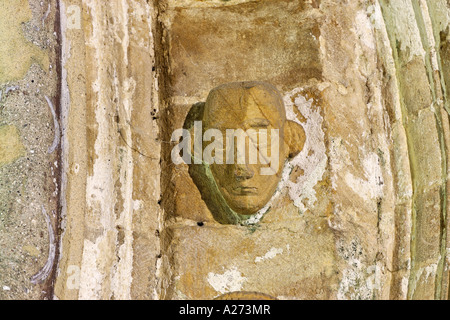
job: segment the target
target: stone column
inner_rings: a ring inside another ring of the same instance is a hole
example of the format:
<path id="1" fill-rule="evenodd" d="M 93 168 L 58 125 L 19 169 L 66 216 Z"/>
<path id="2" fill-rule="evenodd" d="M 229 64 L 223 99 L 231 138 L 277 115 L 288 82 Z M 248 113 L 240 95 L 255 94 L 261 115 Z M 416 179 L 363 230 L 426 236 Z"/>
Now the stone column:
<path id="1" fill-rule="evenodd" d="M 159 205 L 160 194 L 159 177 L 160 173 L 158 125 L 159 103 L 154 50 L 153 28 L 155 12 L 147 1 L 61 1 L 62 51 L 62 104 L 64 119 L 63 145 L 64 165 L 62 205 L 64 217 L 59 274 L 55 289 L 55 297 L 62 299 L 157 299 L 156 287 L 157 257 L 159 253 Z"/>

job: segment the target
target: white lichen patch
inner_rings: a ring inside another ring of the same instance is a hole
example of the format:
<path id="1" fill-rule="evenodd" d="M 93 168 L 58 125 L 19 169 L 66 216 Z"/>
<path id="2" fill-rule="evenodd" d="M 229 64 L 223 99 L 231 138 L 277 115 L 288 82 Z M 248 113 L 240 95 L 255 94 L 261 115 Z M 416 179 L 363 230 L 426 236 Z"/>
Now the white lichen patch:
<path id="1" fill-rule="evenodd" d="M 362 197 L 366 201 L 378 198 L 383 196 L 383 187 L 384 185 L 382 171 L 379 161 L 378 155 L 374 153 L 369 153 L 363 160 L 364 175 L 364 179 L 355 176 L 351 173 L 347 172 L 345 176 L 345 181 L 348 186 L 357 194 Z"/>
<path id="2" fill-rule="evenodd" d="M 409 280 L 410 279 L 406 276 L 402 278 L 401 285 L 402 294 L 406 297 L 406 296 L 408 292 Z"/>
<path id="3" fill-rule="evenodd" d="M 341 138 L 331 138 L 329 142 L 330 154 L 330 166 L 333 173 L 331 176 L 331 185 L 333 190 L 337 190 L 339 178 L 338 173 L 340 173 L 347 163 L 350 163 L 350 156 Z"/>
<path id="4" fill-rule="evenodd" d="M 134 200 L 133 203 L 133 210 L 136 211 L 140 210 L 143 206 L 143 202 L 140 200 Z"/>
<path id="5" fill-rule="evenodd" d="M 207 280 L 209 284 L 213 287 L 215 291 L 219 292 L 220 294 L 224 294 L 228 292 L 241 291 L 244 283 L 247 281 L 247 278 L 243 277 L 241 273 L 236 269 L 238 268 L 234 267 L 222 274 L 208 273 Z"/>
<path id="6" fill-rule="evenodd" d="M 363 44 L 369 48 L 375 50 L 376 46 L 375 39 L 373 34 L 373 30 L 370 18 L 368 16 L 366 11 L 362 10 L 361 10 L 357 12 L 355 19 L 355 31 L 358 37 Z"/>
<path id="7" fill-rule="evenodd" d="M 367 266 L 362 262 L 364 258 L 363 249 L 357 240 L 353 240 L 349 245 L 342 244 L 338 245 L 338 253 L 347 263 L 347 267 L 343 271 L 337 294 L 337 298 L 340 300 L 369 300 L 374 298 L 374 293 L 380 286 L 380 271 L 376 265 L 371 266 Z"/>
<path id="8" fill-rule="evenodd" d="M 425 57 L 425 51 L 423 47 L 419 28 L 417 24 L 414 9 L 410 0 L 406 0 L 389 1 L 390 13 L 390 21 L 386 21 L 393 29 L 394 31 L 402 52 L 408 52 L 409 54 L 407 61 L 411 61 L 414 56 L 418 56 Z"/>
<path id="9" fill-rule="evenodd" d="M 374 28 L 378 30 L 383 29 L 385 25 L 382 13 L 381 8 L 378 1 L 376 1 L 374 5 L 371 5 L 367 7 L 367 14 L 369 15 L 371 23 Z"/>
<path id="10" fill-rule="evenodd" d="M 264 256 L 258 257 L 255 258 L 255 263 L 275 258 L 276 256 L 283 253 L 283 249 L 281 248 L 271 248 Z"/>
<path id="11" fill-rule="evenodd" d="M 425 1 L 426 6 L 428 7 L 426 12 L 436 22 L 434 26 L 436 32 L 446 31 L 450 24 L 450 10 L 448 10 L 448 4 L 447 0 L 434 0 L 432 1 Z M 450 34 L 447 34 L 447 41 L 450 41 Z M 421 0 L 421 4 L 423 1 Z"/>
<path id="12" fill-rule="evenodd" d="M 425 268 L 425 280 L 429 280 L 428 279 L 430 276 L 433 277 L 435 276 L 437 271 L 438 265 L 437 263 L 430 265 L 426 267 Z"/>
<path id="13" fill-rule="evenodd" d="M 378 286 L 372 281 L 373 276 L 369 276 L 371 268 L 365 269 L 362 263 L 358 259 L 354 259 L 350 261 L 351 266 L 343 271 L 343 276 L 341 282 L 339 283 L 339 287 L 337 295 L 338 300 L 369 300 L 373 299 L 374 289 Z"/>
<path id="14" fill-rule="evenodd" d="M 306 133 L 306 140 L 303 150 L 293 159 L 288 163 L 288 167 L 292 169 L 297 166 L 303 170 L 304 174 L 298 177 L 296 181 L 291 181 L 285 177 L 282 177 L 289 191 L 289 195 L 295 205 L 303 212 L 308 209 L 312 209 L 317 200 L 315 188 L 316 184 L 321 181 L 326 170 L 327 162 L 326 147 L 324 141 L 324 133 L 322 127 L 323 119 L 318 108 L 312 106 L 313 100 L 307 100 L 301 94 L 302 88 L 297 88 L 286 94 L 284 98 L 287 119 L 294 121 L 302 125 Z M 306 120 L 305 123 L 300 122 L 295 113 L 293 108 L 297 108 Z"/>
<path id="15" fill-rule="evenodd" d="M 101 237 L 96 239 L 96 243 L 86 239 L 85 238 L 83 252 L 82 265 L 80 275 L 80 282 L 79 295 L 78 299 L 83 300 L 89 300 L 97 298 L 98 299 L 101 292 L 102 286 L 103 281 L 106 276 L 99 268 L 99 261 L 98 257 L 100 252 L 102 252 L 102 248 L 107 240 L 106 238 Z"/>
<path id="16" fill-rule="evenodd" d="M 428 281 L 433 281 L 437 271 L 438 265 L 436 262 L 435 264 L 431 264 L 425 267 L 420 268 L 416 273 L 414 279 L 415 280 L 411 282 L 411 288 L 410 292 L 411 292 L 413 296 L 415 291 L 416 291 L 418 283 L 424 283 Z"/>

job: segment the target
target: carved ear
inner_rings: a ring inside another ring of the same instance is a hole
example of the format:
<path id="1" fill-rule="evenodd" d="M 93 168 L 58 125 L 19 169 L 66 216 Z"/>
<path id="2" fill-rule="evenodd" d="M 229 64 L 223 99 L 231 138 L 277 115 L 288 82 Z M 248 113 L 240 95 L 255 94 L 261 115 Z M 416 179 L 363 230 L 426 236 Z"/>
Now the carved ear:
<path id="1" fill-rule="evenodd" d="M 288 120 L 285 125 L 284 138 L 286 144 L 288 148 L 288 156 L 291 160 L 302 151 L 305 143 L 306 137 L 305 132 L 302 126 L 294 121 Z"/>

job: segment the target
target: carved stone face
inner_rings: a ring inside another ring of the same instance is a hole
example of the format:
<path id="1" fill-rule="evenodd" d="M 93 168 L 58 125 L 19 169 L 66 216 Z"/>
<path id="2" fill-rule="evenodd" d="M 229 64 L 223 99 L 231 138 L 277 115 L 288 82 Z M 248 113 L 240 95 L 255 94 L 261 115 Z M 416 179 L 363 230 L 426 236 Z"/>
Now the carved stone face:
<path id="1" fill-rule="evenodd" d="M 286 121 L 285 108 L 280 93 L 271 85 L 261 82 L 238 82 L 222 85 L 212 90 L 209 95 L 202 111 L 203 132 L 209 129 L 216 129 L 222 132 L 223 137 L 227 137 L 227 130 L 240 129 L 248 133 L 250 129 L 261 134 L 266 134 L 266 138 L 262 140 L 246 134 L 245 145 L 245 163 L 237 161 L 237 142 L 233 150 L 234 164 L 225 161 L 221 164 L 214 163 L 210 165 L 210 172 L 216 188 L 220 195 L 204 196 L 205 203 L 217 202 L 223 200 L 232 211 L 238 215 L 238 219 L 217 219 L 223 223 L 235 223 L 254 214 L 264 207 L 274 194 L 281 179 L 283 167 L 286 159 L 299 153 L 303 147 L 305 139 L 304 132 L 301 126 L 291 121 Z M 258 159 L 257 163 L 249 161 L 250 143 L 258 152 Z M 211 211 L 218 210 L 223 210 L 225 204 L 216 205 L 210 205 Z M 261 150 L 266 157 L 266 164 L 260 162 Z M 206 185 L 198 182 L 198 177 L 193 177 L 196 183 L 204 186 Z M 231 150 L 224 150 L 224 155 Z M 272 129 L 276 129 L 277 137 Z M 211 212 L 216 216 L 215 212 Z"/>
<path id="2" fill-rule="evenodd" d="M 264 148 L 271 150 L 270 135 L 271 129 L 278 129 L 280 141 L 283 141 L 285 121 L 286 123 L 284 107 L 281 98 L 277 92 L 272 91 L 270 87 L 250 83 L 244 84 L 238 83 L 223 86 L 213 90 L 206 101 L 204 118 L 205 130 L 211 128 L 219 129 L 226 136 L 226 129 L 241 129 L 245 131 L 252 128 L 256 131 L 263 129 L 267 130 L 267 142 L 259 144 L 255 143 L 259 149 Z M 279 182 L 286 155 L 284 143 L 279 143 L 279 154 L 282 159 L 275 160 L 278 164 L 271 174 L 261 175 L 261 168 L 270 166 L 267 164 L 249 164 L 248 157 L 244 164 L 237 164 L 237 151 L 234 152 L 235 158 L 234 164 L 211 164 L 211 171 L 219 189 L 230 208 L 240 214 L 249 215 L 253 214 L 264 207 L 274 193 Z M 249 138 L 246 138 L 246 152 L 249 152 Z"/>

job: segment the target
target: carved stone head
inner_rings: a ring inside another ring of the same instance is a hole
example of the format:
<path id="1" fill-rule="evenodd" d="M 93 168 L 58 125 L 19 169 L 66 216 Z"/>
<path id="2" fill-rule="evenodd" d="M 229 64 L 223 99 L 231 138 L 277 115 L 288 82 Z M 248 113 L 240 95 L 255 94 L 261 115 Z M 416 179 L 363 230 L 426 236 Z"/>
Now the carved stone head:
<path id="1" fill-rule="evenodd" d="M 305 133 L 300 125 L 287 119 L 283 99 L 275 87 L 263 82 L 236 82 L 222 85 L 212 90 L 209 94 L 206 102 L 194 105 L 185 121 L 185 128 L 193 132 L 195 124 L 201 123 L 202 146 L 205 154 L 212 151 L 210 156 L 217 161 L 193 161 L 189 166 L 189 173 L 200 191 L 204 200 L 217 221 L 224 224 L 237 224 L 246 220 L 263 208 L 274 194 L 281 178 L 285 160 L 296 155 L 302 150 L 305 140 Z M 198 127 L 194 135 L 199 134 Z"/>

